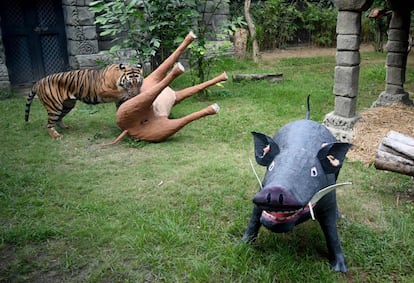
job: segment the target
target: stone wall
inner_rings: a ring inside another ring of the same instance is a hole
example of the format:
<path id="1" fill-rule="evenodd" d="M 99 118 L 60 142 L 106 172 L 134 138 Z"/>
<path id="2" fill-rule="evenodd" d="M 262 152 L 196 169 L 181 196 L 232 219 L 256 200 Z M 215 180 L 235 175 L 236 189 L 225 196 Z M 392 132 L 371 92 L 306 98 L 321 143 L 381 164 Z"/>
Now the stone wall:
<path id="1" fill-rule="evenodd" d="M 5 56 L 3 44 L 1 36 L 0 37 L 0 92 L 6 90 L 10 90 L 10 83 L 9 79 L 8 72 L 5 62 Z M 1 34 L 1 27 L 0 29 L 0 36 Z M 0 20 L 1 22 L 1 18 Z"/>
<path id="2" fill-rule="evenodd" d="M 62 5 L 64 17 L 66 33 L 69 64 L 72 69 L 86 68 L 96 66 L 96 60 L 100 59 L 98 44 L 98 38 L 96 30 L 96 26 L 94 23 L 94 14 L 89 11 L 89 5 L 92 0 L 62 0 Z"/>

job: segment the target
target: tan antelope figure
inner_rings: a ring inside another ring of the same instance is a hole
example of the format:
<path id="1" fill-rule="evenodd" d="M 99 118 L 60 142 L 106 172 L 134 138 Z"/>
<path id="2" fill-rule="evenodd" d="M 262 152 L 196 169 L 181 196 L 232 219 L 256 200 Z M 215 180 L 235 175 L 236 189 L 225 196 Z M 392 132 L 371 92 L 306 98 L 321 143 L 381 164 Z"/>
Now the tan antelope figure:
<path id="1" fill-rule="evenodd" d="M 206 82 L 181 90 L 176 91 L 169 87 L 169 84 L 177 77 L 184 72 L 184 67 L 179 63 L 175 64 L 181 54 L 196 37 L 191 31 L 176 50 L 155 70 L 147 77 L 144 80 L 139 94 L 123 103 L 118 109 L 116 115 L 117 124 L 123 131 L 117 139 L 110 144 L 117 144 L 121 139 L 127 135 L 143 141 L 158 142 L 164 141 L 189 123 L 206 116 L 216 114 L 219 110 L 218 104 L 213 104 L 199 111 L 194 112 L 181 118 L 173 119 L 169 119 L 169 115 L 173 106 L 183 100 L 216 83 L 227 80 L 228 76 L 224 73 Z"/>

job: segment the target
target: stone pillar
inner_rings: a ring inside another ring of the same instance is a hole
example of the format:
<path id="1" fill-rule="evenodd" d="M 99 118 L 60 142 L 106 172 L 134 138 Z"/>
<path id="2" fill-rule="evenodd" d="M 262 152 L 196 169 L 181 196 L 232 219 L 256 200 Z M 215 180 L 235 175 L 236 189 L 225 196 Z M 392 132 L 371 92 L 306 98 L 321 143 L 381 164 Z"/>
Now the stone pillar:
<path id="1" fill-rule="evenodd" d="M 5 58 L 4 47 L 1 35 L 2 33 L 0 27 L 0 92 L 3 91 L 10 91 L 10 82 L 8 74 L 8 70 L 5 62 Z M 0 20 L 1 22 L 1 17 Z"/>
<path id="2" fill-rule="evenodd" d="M 93 0 L 62 0 L 62 6 L 64 14 L 64 18 L 66 27 L 66 32 L 68 49 L 69 63 L 71 69 L 76 69 L 96 66 L 96 59 L 99 59 L 98 39 L 96 30 L 96 26 L 94 23 L 94 14 L 89 11 L 89 3 Z"/>
<path id="3" fill-rule="evenodd" d="M 407 59 L 408 52 L 407 54 L 408 43 L 410 24 L 410 9 L 402 9 L 398 11 L 393 11 L 388 32 L 388 41 L 386 47 L 387 52 L 386 67 L 386 81 L 385 90 L 379 96 L 377 100 L 373 103 L 373 107 L 398 103 L 408 105 L 413 105 L 413 101 L 409 99 L 409 94 L 404 89 Z"/>
<path id="4" fill-rule="evenodd" d="M 353 127 L 359 117 L 356 111 L 359 79 L 360 59 L 360 55 L 359 51 L 360 43 L 361 21 L 361 13 L 372 5 L 373 0 L 334 0 L 335 6 L 339 9 L 337 20 L 337 45 L 336 62 L 334 84 L 333 92 L 335 96 L 335 107 L 334 111 L 326 115 L 324 120 L 324 124 L 334 135 L 338 140 L 351 142 L 353 135 Z"/>

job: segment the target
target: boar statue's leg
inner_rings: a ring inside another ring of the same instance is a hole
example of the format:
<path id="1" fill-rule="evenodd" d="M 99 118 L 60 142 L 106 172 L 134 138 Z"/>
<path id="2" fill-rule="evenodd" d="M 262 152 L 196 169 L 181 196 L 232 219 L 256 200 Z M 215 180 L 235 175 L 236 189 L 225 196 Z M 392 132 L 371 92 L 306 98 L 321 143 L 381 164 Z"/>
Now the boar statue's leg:
<path id="1" fill-rule="evenodd" d="M 183 41 L 173 53 L 156 69 L 144 79 L 141 89 L 143 91 L 162 80 L 173 66 L 180 56 L 196 37 L 196 36 L 191 30 L 188 34 Z"/>

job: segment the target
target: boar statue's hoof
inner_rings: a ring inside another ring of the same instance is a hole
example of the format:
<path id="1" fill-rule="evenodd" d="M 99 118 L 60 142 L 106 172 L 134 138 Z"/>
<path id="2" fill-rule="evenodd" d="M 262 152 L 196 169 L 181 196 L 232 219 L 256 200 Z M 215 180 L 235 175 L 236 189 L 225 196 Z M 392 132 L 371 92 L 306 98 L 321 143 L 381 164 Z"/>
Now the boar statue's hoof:
<path id="1" fill-rule="evenodd" d="M 330 261 L 332 269 L 337 272 L 341 272 L 345 273 L 347 272 L 347 268 L 344 257 L 342 254 L 336 256 L 336 259 Z"/>

